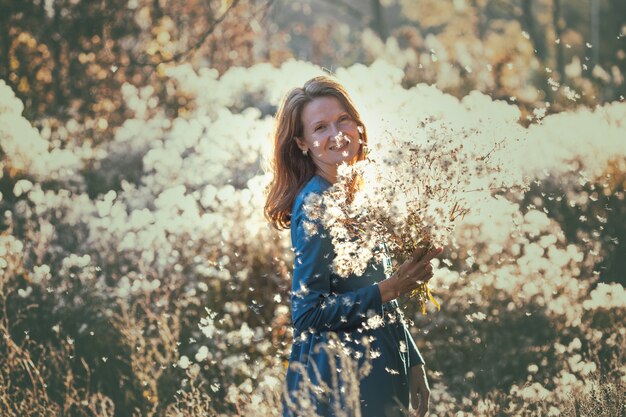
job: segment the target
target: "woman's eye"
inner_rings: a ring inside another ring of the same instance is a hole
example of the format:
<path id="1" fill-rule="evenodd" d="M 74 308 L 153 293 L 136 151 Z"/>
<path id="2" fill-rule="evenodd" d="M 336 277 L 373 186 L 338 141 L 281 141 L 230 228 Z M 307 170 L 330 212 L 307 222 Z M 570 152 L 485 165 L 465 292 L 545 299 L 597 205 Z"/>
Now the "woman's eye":
<path id="1" fill-rule="evenodd" d="M 319 125 L 313 130 L 316 131 L 321 131 L 324 127 L 324 125 Z"/>

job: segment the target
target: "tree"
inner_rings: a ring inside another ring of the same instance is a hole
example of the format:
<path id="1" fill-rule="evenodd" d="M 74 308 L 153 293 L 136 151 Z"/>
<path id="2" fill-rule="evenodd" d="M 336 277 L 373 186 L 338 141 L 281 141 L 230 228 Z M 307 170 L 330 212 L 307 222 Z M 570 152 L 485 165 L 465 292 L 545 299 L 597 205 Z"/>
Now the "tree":
<path id="1" fill-rule="evenodd" d="M 112 130 L 128 117 L 121 93 L 121 86 L 126 82 L 139 86 L 151 84 L 158 87 L 164 64 L 186 61 L 199 66 L 209 65 L 223 71 L 234 64 L 250 65 L 257 59 L 254 55 L 254 34 L 248 27 L 253 18 L 261 18 L 272 1 L 240 0 L 186 0 L 182 2 L 107 0 L 96 2 L 88 0 L 17 1 L 0 0 L 0 78 L 4 79 L 25 104 L 27 118 L 33 122 L 46 117 L 53 133 L 51 139 L 67 140 L 57 129 L 68 120 L 81 118 L 81 125 L 91 126 L 85 136 L 97 142 L 110 138 Z"/>

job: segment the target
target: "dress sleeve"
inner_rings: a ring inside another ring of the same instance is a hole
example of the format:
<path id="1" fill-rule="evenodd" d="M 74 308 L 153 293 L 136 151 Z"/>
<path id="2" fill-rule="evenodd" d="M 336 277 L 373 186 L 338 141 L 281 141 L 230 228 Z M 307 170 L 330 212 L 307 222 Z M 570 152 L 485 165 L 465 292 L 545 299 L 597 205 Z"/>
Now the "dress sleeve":
<path id="1" fill-rule="evenodd" d="M 295 330 L 299 332 L 310 330 L 320 331 L 327 330 L 335 331 L 357 326 L 367 318 L 370 310 L 377 314 L 382 314 L 382 299 L 377 285 L 371 285 L 354 291 L 337 294 L 331 293 L 331 266 L 334 255 L 332 240 L 330 236 L 318 220 L 313 221 L 307 217 L 301 205 L 296 206 L 292 215 L 292 225 L 295 229 L 293 237 L 294 249 L 295 254 L 291 296 L 292 314 Z"/>

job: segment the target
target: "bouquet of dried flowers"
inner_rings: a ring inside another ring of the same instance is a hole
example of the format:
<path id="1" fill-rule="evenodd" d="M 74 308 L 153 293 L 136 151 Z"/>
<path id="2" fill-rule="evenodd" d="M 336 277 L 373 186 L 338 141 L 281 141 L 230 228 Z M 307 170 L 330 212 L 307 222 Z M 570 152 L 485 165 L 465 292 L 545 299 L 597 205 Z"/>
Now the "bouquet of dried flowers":
<path id="1" fill-rule="evenodd" d="M 434 245 L 445 246 L 450 242 L 455 225 L 470 209 L 468 195 L 474 192 L 495 190 L 496 184 L 492 180 L 498 170 L 497 164 L 489 162 L 490 153 L 499 146 L 493 144 L 491 149 L 470 149 L 464 140 L 477 132 L 458 132 L 444 125 L 433 126 L 419 142 L 413 138 L 401 140 L 388 133 L 382 145 L 369 148 L 366 159 L 350 165 L 344 164 L 339 167 L 336 183 L 321 196 L 313 196 L 307 203 L 307 209 L 311 218 L 318 218 L 331 235 L 336 254 L 332 267 L 338 275 L 345 277 L 351 274 L 362 275 L 371 259 L 384 262 L 390 254 L 393 262 L 386 262 L 389 275 L 419 247 Z M 410 295 L 420 303 L 422 313 L 426 315 L 426 306 L 429 301 L 439 309 L 440 305 L 425 281 Z"/>

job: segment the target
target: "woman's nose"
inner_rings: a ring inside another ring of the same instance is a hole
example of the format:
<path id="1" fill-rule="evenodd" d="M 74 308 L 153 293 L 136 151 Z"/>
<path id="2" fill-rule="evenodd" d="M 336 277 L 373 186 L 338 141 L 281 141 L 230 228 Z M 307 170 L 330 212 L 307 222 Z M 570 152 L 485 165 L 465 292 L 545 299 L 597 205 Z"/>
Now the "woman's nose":
<path id="1" fill-rule="evenodd" d="M 330 139 L 333 139 L 341 132 L 335 123 L 329 125 L 329 134 Z"/>

